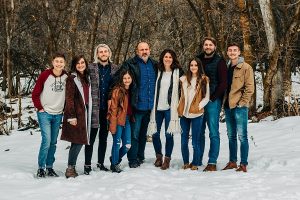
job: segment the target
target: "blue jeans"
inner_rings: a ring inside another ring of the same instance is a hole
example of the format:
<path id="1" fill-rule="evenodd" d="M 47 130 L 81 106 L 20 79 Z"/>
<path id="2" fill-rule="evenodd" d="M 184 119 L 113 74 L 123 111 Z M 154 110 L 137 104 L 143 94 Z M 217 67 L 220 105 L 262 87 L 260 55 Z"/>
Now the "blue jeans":
<path id="1" fill-rule="evenodd" d="M 226 108 L 225 109 L 225 117 L 229 142 L 229 160 L 233 162 L 237 162 L 237 136 L 238 136 L 240 143 L 240 152 L 241 160 L 240 164 L 248 165 L 248 158 L 249 148 L 247 131 L 248 119 L 248 108 L 246 107 L 237 107 L 232 109 Z"/>
<path id="2" fill-rule="evenodd" d="M 144 111 L 136 110 L 134 115 L 134 119 L 135 121 L 131 123 L 131 147 L 127 154 L 128 160 L 130 165 L 131 164 L 138 163 L 138 160 L 142 161 L 145 159 L 145 155 L 144 155 L 147 137 L 147 130 L 150 119 L 150 115 L 151 111 L 150 110 Z"/>
<path id="3" fill-rule="evenodd" d="M 123 126 L 117 125 L 117 128 L 116 133 L 112 135 L 113 139 L 112 154 L 112 165 L 114 165 L 118 164 L 122 157 L 127 153 L 130 148 L 131 144 L 131 129 L 128 115 L 126 118 L 125 126 Z M 122 146 L 120 149 L 121 140 L 122 142 Z"/>
<path id="4" fill-rule="evenodd" d="M 165 135 L 166 139 L 165 154 L 166 157 L 170 157 L 171 159 L 172 149 L 173 151 L 174 142 L 173 135 L 169 133 L 166 132 L 168 128 L 170 121 L 170 109 L 168 110 L 160 111 L 156 111 L 156 118 L 157 132 L 152 135 L 154 149 L 156 154 L 161 154 L 162 156 L 162 146 L 160 137 L 160 133 L 163 120 L 165 120 Z"/>
<path id="5" fill-rule="evenodd" d="M 207 105 L 205 106 L 204 111 L 205 109 L 204 116 L 201 130 L 204 134 L 201 134 L 201 143 L 202 141 L 201 147 L 202 152 L 204 151 L 205 145 L 205 136 L 206 122 L 209 130 L 210 146 L 208 157 L 209 156 L 208 164 L 212 164 L 216 165 L 219 154 L 220 146 L 220 140 L 219 125 L 219 121 L 222 103 L 220 99 L 216 99 L 215 101 L 209 101 Z M 201 157 L 200 158 L 202 162 L 203 155 L 203 153 Z"/>
<path id="6" fill-rule="evenodd" d="M 54 115 L 53 114 L 49 114 L 46 112 L 37 112 L 38 121 L 40 126 L 42 139 L 39 152 L 38 159 L 38 164 L 40 169 L 48 168 L 52 168 L 54 163 L 55 159 L 54 155 L 56 151 L 57 137 L 58 137 L 59 129 L 62 119 L 62 114 L 58 114 Z"/>
<path id="7" fill-rule="evenodd" d="M 180 120 L 180 124 L 182 129 L 181 140 L 181 150 L 184 164 L 188 164 L 189 162 L 189 147 L 188 149 L 189 135 L 190 129 L 191 127 L 192 136 L 193 156 L 192 165 L 199 166 L 203 165 L 202 164 L 202 160 L 200 160 L 201 154 L 203 154 L 202 147 L 200 146 L 204 143 L 200 140 L 203 138 L 201 135 L 203 132 L 198 128 L 202 126 L 203 120 L 203 116 L 200 116 L 195 118 L 191 118 L 181 117 Z"/>

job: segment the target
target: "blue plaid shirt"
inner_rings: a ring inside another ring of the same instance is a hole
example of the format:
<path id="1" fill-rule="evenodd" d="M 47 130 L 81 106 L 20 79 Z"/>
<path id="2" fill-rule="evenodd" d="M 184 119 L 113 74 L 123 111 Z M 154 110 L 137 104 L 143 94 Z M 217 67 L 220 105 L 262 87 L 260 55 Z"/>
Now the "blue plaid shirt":
<path id="1" fill-rule="evenodd" d="M 137 57 L 137 59 L 140 69 L 140 86 L 138 96 L 137 109 L 140 110 L 152 110 L 154 103 L 155 83 L 156 79 L 156 75 L 153 64 L 149 59 L 146 64 L 141 58 Z"/>

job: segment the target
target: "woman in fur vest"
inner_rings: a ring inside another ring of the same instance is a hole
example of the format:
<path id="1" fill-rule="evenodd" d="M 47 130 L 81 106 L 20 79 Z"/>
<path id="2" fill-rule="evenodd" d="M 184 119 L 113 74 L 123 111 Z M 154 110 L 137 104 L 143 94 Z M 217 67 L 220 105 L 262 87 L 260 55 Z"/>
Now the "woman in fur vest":
<path id="1" fill-rule="evenodd" d="M 154 165 L 164 170 L 168 169 L 170 165 L 171 156 L 173 149 L 174 144 L 173 133 L 180 133 L 180 128 L 178 115 L 177 111 L 177 107 L 179 98 L 179 79 L 183 74 L 183 72 L 177 58 L 176 54 L 173 50 L 169 49 L 165 49 L 160 55 L 158 66 L 158 74 L 156 82 L 154 102 L 154 106 L 151 115 L 150 122 L 148 128 L 148 134 L 152 135 L 153 144 L 156 155 L 156 159 Z M 160 134 L 163 121 L 165 122 L 165 136 L 166 140 L 165 149 L 165 156 L 163 160 L 161 139 L 160 138 Z"/>
<path id="2" fill-rule="evenodd" d="M 87 62 L 83 55 L 73 57 L 71 65 L 71 73 L 66 81 L 66 99 L 62 131 L 61 139 L 71 142 L 71 147 L 69 151 L 68 163 L 68 167 L 66 170 L 65 174 L 66 178 L 79 176 L 78 175 L 75 168 L 78 155 L 83 145 L 88 144 L 90 132 L 92 100 L 91 95 L 91 89 L 89 75 L 87 66 Z"/>
<path id="3" fill-rule="evenodd" d="M 201 150 L 201 144 L 203 144 L 203 141 L 201 141 L 204 137 L 200 135 L 203 120 L 204 106 L 208 103 L 209 99 L 209 80 L 207 76 L 205 76 L 203 67 L 201 61 L 197 58 L 190 60 L 188 70 L 185 76 L 180 77 L 181 85 L 181 95 L 178 107 L 178 114 L 180 117 L 180 124 L 182 129 L 181 140 L 181 149 L 184 166 L 181 168 L 185 169 L 198 170 L 198 166 L 202 165 L 200 159 L 203 153 Z M 192 135 L 193 157 L 191 164 L 189 162 L 189 150 L 188 145 L 190 128 Z"/>

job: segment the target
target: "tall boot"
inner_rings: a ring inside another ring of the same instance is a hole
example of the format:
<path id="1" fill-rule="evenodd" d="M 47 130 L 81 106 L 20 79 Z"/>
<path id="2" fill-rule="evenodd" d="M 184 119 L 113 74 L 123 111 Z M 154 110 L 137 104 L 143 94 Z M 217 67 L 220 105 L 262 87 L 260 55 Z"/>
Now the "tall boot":
<path id="1" fill-rule="evenodd" d="M 163 165 L 162 163 L 161 169 L 164 170 L 168 169 L 170 165 L 170 162 L 171 158 L 169 157 L 165 157 L 164 160 Z"/>
<path id="2" fill-rule="evenodd" d="M 160 154 L 156 154 L 156 159 L 155 164 L 154 162 L 155 167 L 161 167 L 163 162 L 162 157 L 162 155 Z"/>

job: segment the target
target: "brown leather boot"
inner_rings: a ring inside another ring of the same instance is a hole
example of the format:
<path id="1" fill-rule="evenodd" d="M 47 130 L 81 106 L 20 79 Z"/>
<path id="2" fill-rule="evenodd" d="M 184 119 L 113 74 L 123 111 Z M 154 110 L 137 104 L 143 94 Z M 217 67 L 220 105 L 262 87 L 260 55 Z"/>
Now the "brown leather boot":
<path id="1" fill-rule="evenodd" d="M 78 176 L 78 173 L 76 171 L 74 166 L 69 166 L 66 170 L 65 174 L 66 178 L 73 177 L 74 178 Z"/>
<path id="2" fill-rule="evenodd" d="M 242 171 L 243 172 L 247 172 L 247 166 L 243 164 L 240 164 L 239 168 L 235 171 L 239 172 Z"/>
<path id="3" fill-rule="evenodd" d="M 156 154 L 156 159 L 155 164 L 154 162 L 155 167 L 161 167 L 163 162 L 162 157 L 162 155 L 160 154 Z"/>
<path id="4" fill-rule="evenodd" d="M 171 158 L 169 157 L 165 157 L 164 160 L 163 165 L 162 163 L 161 169 L 164 170 L 168 169 L 170 165 L 170 162 Z"/>
<path id="5" fill-rule="evenodd" d="M 182 169 L 186 170 L 184 169 L 188 169 L 192 167 L 192 164 L 187 163 L 183 165 L 182 168 Z"/>
<path id="6" fill-rule="evenodd" d="M 236 162 L 234 162 L 230 161 L 231 162 L 228 162 L 225 168 L 222 169 L 224 170 L 233 169 L 237 168 L 237 166 Z"/>
<path id="7" fill-rule="evenodd" d="M 208 164 L 204 170 L 203 169 L 204 172 L 211 171 L 217 171 L 216 166 L 217 165 L 212 164 Z"/>

